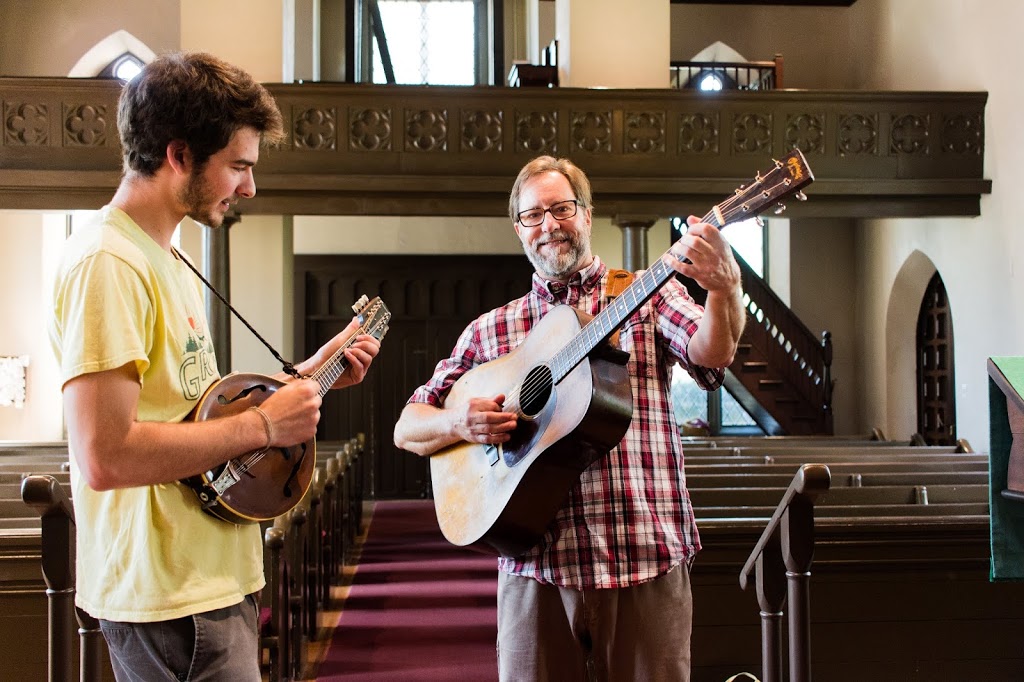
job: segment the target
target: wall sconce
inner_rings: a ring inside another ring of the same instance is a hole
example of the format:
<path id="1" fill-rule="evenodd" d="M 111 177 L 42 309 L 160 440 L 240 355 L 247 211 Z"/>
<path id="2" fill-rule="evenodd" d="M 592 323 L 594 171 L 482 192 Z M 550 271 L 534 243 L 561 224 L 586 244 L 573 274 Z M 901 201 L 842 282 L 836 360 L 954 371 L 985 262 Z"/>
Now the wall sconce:
<path id="1" fill-rule="evenodd" d="M 21 356 L 0 356 L 0 406 L 6 407 L 11 406 L 19 409 L 24 407 L 26 396 L 26 373 L 25 369 L 29 364 L 29 355 Z"/>

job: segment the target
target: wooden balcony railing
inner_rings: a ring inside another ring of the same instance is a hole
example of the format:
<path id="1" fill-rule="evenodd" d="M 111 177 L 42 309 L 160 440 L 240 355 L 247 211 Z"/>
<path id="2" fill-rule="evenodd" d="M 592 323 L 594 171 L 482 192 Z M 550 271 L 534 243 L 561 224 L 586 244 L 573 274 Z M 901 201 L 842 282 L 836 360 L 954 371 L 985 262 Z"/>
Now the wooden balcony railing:
<path id="1" fill-rule="evenodd" d="M 258 194 L 238 207 L 249 214 L 505 216 L 512 180 L 526 161 L 540 153 L 571 157 L 588 173 L 593 184 L 598 215 L 636 214 L 666 217 L 702 212 L 795 146 L 805 153 L 818 178 L 808 192 L 813 200 L 789 207 L 789 217 L 849 217 L 980 215 L 980 195 L 991 192 L 991 182 L 983 178 L 986 92 L 723 91 L 710 96 L 697 90 L 470 87 L 300 83 L 268 85 L 282 110 L 289 135 L 285 143 L 262 154 L 256 171 Z M 117 81 L 96 79 L 0 78 L 0 209 L 96 209 L 108 200 L 120 180 L 120 153 L 116 125 Z"/>

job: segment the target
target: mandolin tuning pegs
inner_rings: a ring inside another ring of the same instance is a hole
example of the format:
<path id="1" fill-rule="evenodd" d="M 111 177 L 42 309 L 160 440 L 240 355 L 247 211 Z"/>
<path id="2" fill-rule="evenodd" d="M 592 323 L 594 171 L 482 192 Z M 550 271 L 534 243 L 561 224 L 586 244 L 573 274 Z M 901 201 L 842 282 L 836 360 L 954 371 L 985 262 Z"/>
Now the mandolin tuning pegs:
<path id="1" fill-rule="evenodd" d="M 786 205 L 781 202 L 779 202 L 777 206 L 774 209 L 774 214 L 777 215 L 781 215 L 786 209 Z"/>
<path id="2" fill-rule="evenodd" d="M 802 202 L 807 200 L 807 197 L 805 193 L 801 190 L 802 191 L 797 191 L 794 195 L 794 196 L 797 200 Z"/>
<path id="3" fill-rule="evenodd" d="M 366 306 L 369 301 L 368 297 L 364 293 L 352 306 L 353 312 L 357 314 Z"/>

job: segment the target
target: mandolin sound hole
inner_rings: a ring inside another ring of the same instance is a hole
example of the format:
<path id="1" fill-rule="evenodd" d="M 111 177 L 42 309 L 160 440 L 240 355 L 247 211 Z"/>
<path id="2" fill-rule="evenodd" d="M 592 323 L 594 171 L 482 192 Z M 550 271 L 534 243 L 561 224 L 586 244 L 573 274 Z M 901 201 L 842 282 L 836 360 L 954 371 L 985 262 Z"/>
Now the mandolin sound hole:
<path id="1" fill-rule="evenodd" d="M 547 403 L 550 397 L 552 388 L 552 374 L 550 368 L 545 365 L 540 365 L 531 370 L 522 384 L 520 395 L 520 407 L 523 415 L 528 418 L 536 417 Z"/>

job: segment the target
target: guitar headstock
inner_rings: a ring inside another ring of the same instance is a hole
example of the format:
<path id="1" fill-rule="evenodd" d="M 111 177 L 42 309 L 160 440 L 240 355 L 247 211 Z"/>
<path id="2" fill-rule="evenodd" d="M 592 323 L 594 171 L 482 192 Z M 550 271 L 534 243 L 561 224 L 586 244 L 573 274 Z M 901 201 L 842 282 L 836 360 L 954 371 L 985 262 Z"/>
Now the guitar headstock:
<path id="1" fill-rule="evenodd" d="M 353 304 L 352 308 L 356 315 L 361 328 L 359 333 L 371 335 L 380 341 L 388 330 L 388 323 L 391 317 L 390 311 L 379 297 L 375 297 L 371 300 L 364 294 Z"/>
<path id="2" fill-rule="evenodd" d="M 705 217 L 705 221 L 721 228 L 728 224 L 755 217 L 774 204 L 776 215 L 786 209 L 780 200 L 791 195 L 800 201 L 807 200 L 801 189 L 812 182 L 814 177 L 804 156 L 799 149 L 795 149 L 779 160 L 774 160 L 774 166 L 762 175 L 758 173 L 751 184 L 741 186 L 727 199 L 714 207 L 710 213 Z"/>

